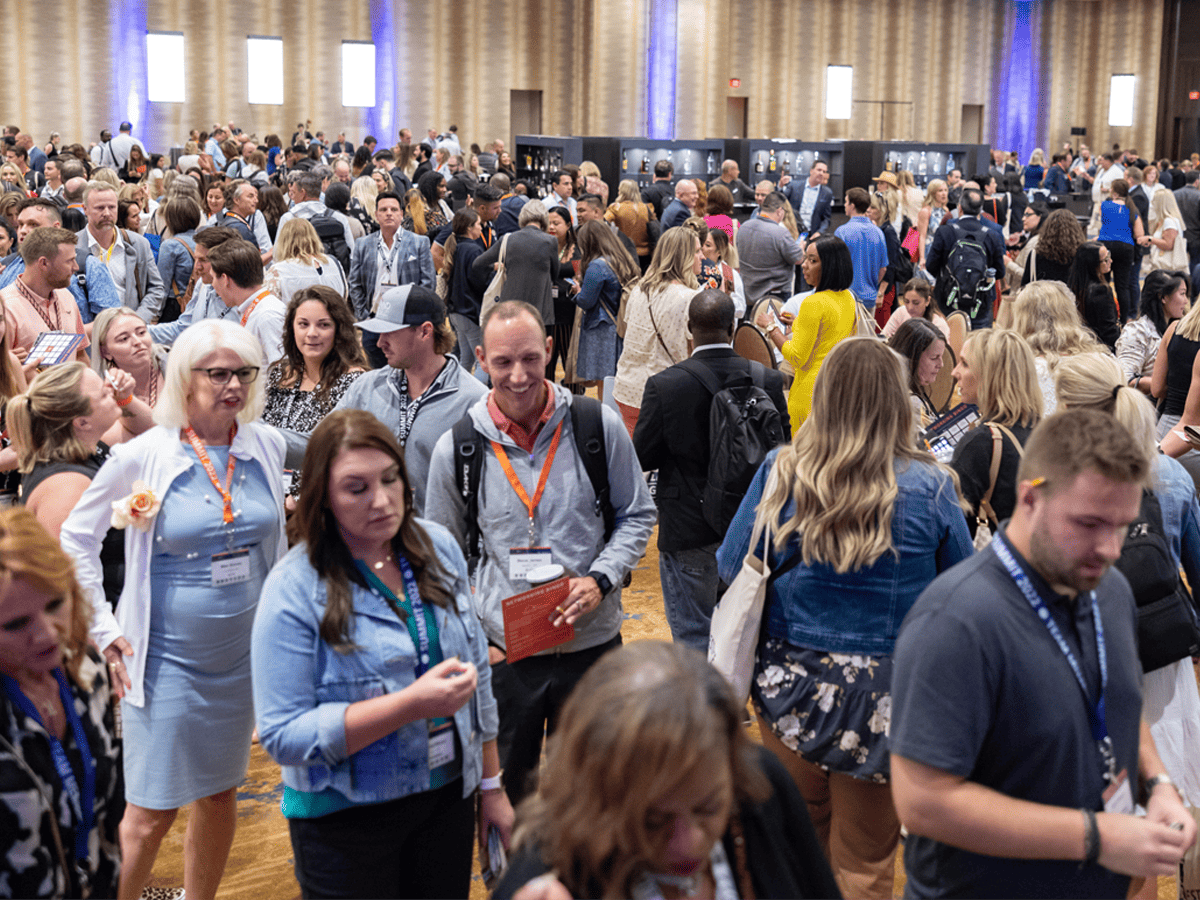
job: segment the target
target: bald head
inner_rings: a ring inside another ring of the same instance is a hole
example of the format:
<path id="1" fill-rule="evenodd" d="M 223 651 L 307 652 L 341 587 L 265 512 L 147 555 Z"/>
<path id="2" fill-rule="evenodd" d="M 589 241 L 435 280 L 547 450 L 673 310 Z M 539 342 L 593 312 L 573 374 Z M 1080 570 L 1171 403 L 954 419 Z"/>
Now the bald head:
<path id="1" fill-rule="evenodd" d="M 735 316 L 734 304 L 730 296 L 723 291 L 711 288 L 698 292 L 690 302 L 688 309 L 688 324 L 695 346 L 718 343 L 728 343 L 732 342 Z"/>
<path id="2" fill-rule="evenodd" d="M 83 198 L 83 192 L 87 185 L 87 180 L 83 177 L 72 177 L 65 182 L 64 187 L 64 195 L 68 203 L 81 203 Z"/>

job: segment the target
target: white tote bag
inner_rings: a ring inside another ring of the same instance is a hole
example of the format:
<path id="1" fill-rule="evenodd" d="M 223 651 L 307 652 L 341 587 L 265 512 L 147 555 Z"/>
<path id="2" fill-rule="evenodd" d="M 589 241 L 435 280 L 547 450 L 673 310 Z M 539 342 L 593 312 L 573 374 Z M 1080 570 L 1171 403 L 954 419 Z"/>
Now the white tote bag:
<path id="1" fill-rule="evenodd" d="M 755 519 L 749 549 L 741 569 L 715 608 L 712 616 L 708 657 L 710 662 L 731 684 L 740 703 L 746 703 L 754 673 L 757 648 L 763 620 L 770 567 L 768 562 L 772 523 L 766 523 L 760 510 Z M 762 497 L 770 496 L 777 481 L 777 466 L 772 466 Z M 764 560 L 754 556 L 761 537 L 764 541 Z"/>
<path id="2" fill-rule="evenodd" d="M 481 322 L 485 311 L 498 302 L 506 280 L 505 255 L 508 235 L 506 234 L 502 240 L 499 256 L 500 269 L 497 269 L 482 298 L 480 317 Z"/>

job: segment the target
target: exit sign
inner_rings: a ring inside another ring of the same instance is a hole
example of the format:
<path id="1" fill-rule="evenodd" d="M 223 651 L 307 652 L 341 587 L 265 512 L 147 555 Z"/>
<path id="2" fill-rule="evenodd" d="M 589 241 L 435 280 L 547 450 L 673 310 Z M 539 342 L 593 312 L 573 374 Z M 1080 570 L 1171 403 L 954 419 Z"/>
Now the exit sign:
<path id="1" fill-rule="evenodd" d="M 731 78 L 729 81 L 729 88 L 741 88 L 741 83 L 740 79 L 736 78 Z"/>
<path id="2" fill-rule="evenodd" d="M 1189 100 L 1200 100 L 1200 91 L 1190 91 L 1189 94 Z"/>

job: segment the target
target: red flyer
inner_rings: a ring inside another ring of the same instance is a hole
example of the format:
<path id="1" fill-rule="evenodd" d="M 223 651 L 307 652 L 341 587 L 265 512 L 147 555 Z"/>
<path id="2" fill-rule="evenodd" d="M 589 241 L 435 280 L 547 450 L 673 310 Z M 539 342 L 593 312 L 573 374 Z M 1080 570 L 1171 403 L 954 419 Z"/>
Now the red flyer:
<path id="1" fill-rule="evenodd" d="M 556 608 L 569 596 L 568 579 L 563 577 L 525 592 L 505 598 L 502 602 L 506 649 L 506 661 L 511 663 L 535 654 L 543 650 L 563 644 L 575 637 L 574 626 L 566 623 L 556 628 L 550 620 L 555 617 Z"/>

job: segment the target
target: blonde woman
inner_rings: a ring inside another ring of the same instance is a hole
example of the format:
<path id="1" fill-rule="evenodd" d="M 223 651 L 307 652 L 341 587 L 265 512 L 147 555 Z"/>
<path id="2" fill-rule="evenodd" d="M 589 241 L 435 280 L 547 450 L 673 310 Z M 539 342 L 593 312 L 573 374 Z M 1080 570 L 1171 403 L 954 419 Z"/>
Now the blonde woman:
<path id="1" fill-rule="evenodd" d="M 348 209 L 348 214 L 358 219 L 368 234 L 377 231 L 379 227 L 375 219 L 376 207 L 376 199 L 379 192 L 378 186 L 371 176 L 360 176 L 351 183 L 351 198 Z"/>
<path id="2" fill-rule="evenodd" d="M 772 452 L 757 473 L 717 553 L 720 577 L 731 582 L 748 554 L 769 558 L 777 575 L 768 590 L 762 645 L 751 690 L 764 745 L 784 763 L 803 795 L 843 896 L 891 898 L 899 823 L 891 800 L 887 738 L 893 644 L 905 613 L 936 575 L 972 554 L 971 542 L 951 473 L 916 445 L 905 374 L 899 357 L 877 339 L 852 337 L 832 348 L 817 379 L 810 416 L 789 445 Z M 757 509 L 774 530 L 769 547 L 749 546 Z M 854 415 L 846 415 L 847 397 L 855 398 Z"/>
<path id="3" fill-rule="evenodd" d="M 916 219 L 919 236 L 918 251 L 918 263 L 923 266 L 928 247 L 937 229 L 949 214 L 948 203 L 949 190 L 946 182 L 940 179 L 933 179 L 928 185 L 926 194 Z"/>
<path id="4" fill-rule="evenodd" d="M 583 192 L 596 195 L 601 198 L 602 205 L 607 206 L 609 201 L 610 192 L 607 183 L 603 181 L 598 165 L 594 162 L 586 160 L 579 165 L 579 173 L 583 181 Z"/>
<path id="5" fill-rule="evenodd" d="M 1200 426 L 1200 319 L 1200 303 L 1194 305 L 1181 319 L 1168 325 L 1161 340 L 1151 379 L 1151 394 L 1158 402 L 1160 415 L 1157 430 L 1162 452 L 1180 461 L 1200 487 L 1200 451 L 1183 437 L 1185 425 Z"/>
<path id="6" fill-rule="evenodd" d="M 1040 148 L 1035 148 L 1032 152 L 1028 163 L 1024 169 L 1024 176 L 1023 187 L 1027 191 L 1041 187 L 1045 174 L 1045 162 L 1044 151 Z"/>
<path id="7" fill-rule="evenodd" d="M 646 380 L 651 376 L 687 358 L 689 354 L 686 321 L 688 304 L 699 289 L 697 280 L 703 259 L 700 240 L 694 231 L 686 228 L 668 229 L 659 241 L 646 274 L 630 296 L 627 305 L 627 324 L 623 347 L 618 363 L 613 394 L 631 437 L 636 424 Z"/>
<path id="8" fill-rule="evenodd" d="M 625 179 L 619 183 L 617 201 L 608 207 L 604 216 L 605 221 L 612 223 L 632 241 L 637 251 L 637 260 L 642 271 L 645 271 L 650 261 L 651 251 L 649 232 L 649 222 L 657 219 L 653 207 L 642 201 L 637 184 L 633 179 Z"/>
<path id="9" fill-rule="evenodd" d="M 319 237 L 310 222 L 300 217 L 292 217 L 281 226 L 275 248 L 275 260 L 264 280 L 264 286 L 286 304 L 290 304 L 292 298 L 297 291 L 315 285 L 324 285 L 337 291 L 344 300 L 348 298 L 349 289 L 346 274 L 337 260 L 326 255 Z"/>
<path id="10" fill-rule="evenodd" d="M 903 221 L 906 217 L 910 224 L 917 222 L 920 212 L 927 196 L 927 191 L 923 193 L 917 185 L 912 173 L 907 170 L 900 170 L 897 174 L 897 191 L 899 195 L 899 206 L 898 215 L 901 223 L 894 225 L 899 235 Z"/>
<path id="11" fill-rule="evenodd" d="M 1010 303 L 1005 304 L 1008 314 L 1007 326 L 1027 341 L 1034 353 L 1039 385 L 1043 395 L 1043 414 L 1048 417 L 1054 413 L 1057 403 L 1054 387 L 1054 371 L 1060 359 L 1080 353 L 1104 349 L 1093 333 L 1084 326 L 1074 298 L 1063 283 L 1056 281 L 1037 281 L 1025 286 Z"/>
<path id="12" fill-rule="evenodd" d="M 1154 192 L 1150 200 L 1148 222 L 1151 246 L 1149 256 L 1151 269 L 1188 269 L 1188 258 L 1181 213 L 1174 194 L 1170 191 L 1163 189 Z"/>

